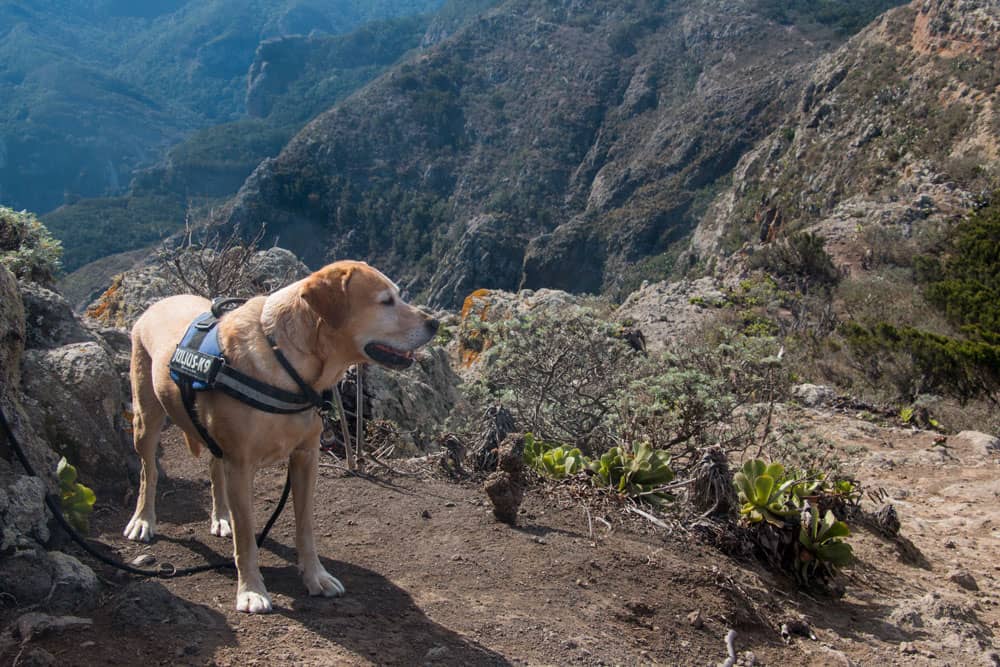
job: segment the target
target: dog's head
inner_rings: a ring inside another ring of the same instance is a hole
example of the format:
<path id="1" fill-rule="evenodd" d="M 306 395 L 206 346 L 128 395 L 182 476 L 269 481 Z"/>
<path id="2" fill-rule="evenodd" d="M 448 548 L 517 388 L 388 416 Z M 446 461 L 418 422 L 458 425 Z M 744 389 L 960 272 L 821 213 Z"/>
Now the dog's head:
<path id="1" fill-rule="evenodd" d="M 377 270 L 362 261 L 339 261 L 325 267 L 303 280 L 300 296 L 326 325 L 339 334 L 338 339 L 353 345 L 354 361 L 372 361 L 393 369 L 406 369 L 413 363 L 415 350 L 430 341 L 437 332 L 439 324 L 437 320 L 403 301 L 398 286 Z"/>

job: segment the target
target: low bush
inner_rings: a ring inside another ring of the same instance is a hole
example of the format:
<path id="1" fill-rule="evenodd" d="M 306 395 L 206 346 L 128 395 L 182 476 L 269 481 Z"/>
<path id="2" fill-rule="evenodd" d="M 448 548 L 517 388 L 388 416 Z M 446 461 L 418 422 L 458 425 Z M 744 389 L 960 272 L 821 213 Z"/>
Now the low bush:
<path id="1" fill-rule="evenodd" d="M 8 268 L 17 278 L 47 285 L 53 283 L 61 268 L 62 247 L 59 241 L 53 238 L 49 231 L 38 219 L 35 215 L 26 211 L 18 212 L 6 207 L 0 207 L 0 264 Z"/>

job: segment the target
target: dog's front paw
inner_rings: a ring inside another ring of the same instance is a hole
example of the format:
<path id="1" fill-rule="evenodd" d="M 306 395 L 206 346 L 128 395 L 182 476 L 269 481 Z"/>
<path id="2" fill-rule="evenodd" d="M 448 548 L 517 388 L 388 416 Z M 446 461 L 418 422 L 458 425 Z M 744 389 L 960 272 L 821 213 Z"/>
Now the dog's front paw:
<path id="1" fill-rule="evenodd" d="M 213 519 L 211 523 L 211 534 L 220 537 L 230 537 L 232 534 L 232 530 L 228 519 L 220 518 L 222 519 Z"/>
<path id="2" fill-rule="evenodd" d="M 272 604 L 270 598 L 266 592 L 261 593 L 250 591 L 246 591 L 238 594 L 236 607 L 237 611 L 251 613 L 269 613 L 272 609 Z"/>
<path id="3" fill-rule="evenodd" d="M 149 542 L 155 535 L 155 519 L 149 520 L 135 515 L 130 521 L 123 532 L 124 536 L 128 539 L 134 541 Z"/>
<path id="4" fill-rule="evenodd" d="M 339 580 L 320 567 L 318 569 L 303 575 L 303 581 L 310 595 L 313 596 L 336 597 L 345 594 L 345 588 Z"/>

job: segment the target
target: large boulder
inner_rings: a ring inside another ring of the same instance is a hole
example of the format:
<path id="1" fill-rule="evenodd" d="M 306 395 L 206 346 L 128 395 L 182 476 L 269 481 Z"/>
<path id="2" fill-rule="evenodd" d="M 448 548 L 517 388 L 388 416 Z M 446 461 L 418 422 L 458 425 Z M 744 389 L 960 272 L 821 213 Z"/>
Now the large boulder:
<path id="1" fill-rule="evenodd" d="M 143 312 L 153 303 L 167 296 L 191 291 L 182 287 L 172 279 L 168 270 L 156 263 L 146 263 L 116 276 L 108 288 L 87 310 L 88 317 L 103 326 L 129 329 Z M 309 270 L 294 254 L 284 248 L 272 247 L 254 255 L 247 268 L 254 293 L 268 293 L 308 275 Z M 222 294 L 212 296 L 250 296 L 250 294 Z"/>
<path id="2" fill-rule="evenodd" d="M 30 350 L 25 353 L 22 370 L 25 409 L 31 421 L 54 450 L 76 466 L 84 483 L 101 493 L 120 493 L 130 486 L 130 463 L 134 463 L 128 435 L 121 381 L 113 360 L 104 347 L 96 342 L 84 342 L 66 345 L 49 350 Z"/>
<path id="3" fill-rule="evenodd" d="M 628 297 L 615 314 L 616 319 L 629 322 L 644 333 L 649 350 L 667 348 L 672 342 L 683 338 L 701 326 L 717 313 L 717 307 L 726 302 L 723 287 L 715 278 L 707 277 L 699 279 L 646 284 Z"/>
<path id="4" fill-rule="evenodd" d="M 100 583 L 93 571 L 74 557 L 58 551 L 47 552 L 39 548 L 22 549 L 10 557 L 0 559 L 0 589 L 14 597 L 16 604 L 22 606 L 37 604 L 49 611 L 63 613 L 93 606 L 100 590 Z"/>
<path id="5" fill-rule="evenodd" d="M 26 336 L 25 347 L 29 349 L 49 349 L 70 343 L 76 343 L 95 340 L 94 336 L 84 328 L 79 320 L 74 314 L 70 305 L 61 295 L 36 283 L 20 281 L 19 289 L 25 312 Z"/>
<path id="6" fill-rule="evenodd" d="M 432 347 L 420 354 L 413 367 L 405 372 L 390 371 L 374 365 L 370 366 L 366 376 L 367 390 L 372 396 L 372 417 L 390 420 L 398 426 L 406 438 L 418 449 L 425 451 L 430 447 L 433 437 L 442 431 L 442 426 L 460 398 L 458 386 L 461 381 L 452 368 L 448 353 L 443 347 Z"/>
<path id="7" fill-rule="evenodd" d="M 54 471 L 58 458 L 32 428 L 32 423 L 22 408 L 21 397 L 21 364 L 26 337 L 25 311 L 16 279 L 6 268 L 0 265 L 0 409 L 14 433 L 26 457 L 34 469 L 40 471 Z M 0 485 L 9 483 L 20 473 L 12 446 L 5 433 L 0 430 Z M 55 489 L 54 477 L 48 474 L 45 478 L 51 489 Z"/>
<path id="8" fill-rule="evenodd" d="M 8 467 L 7 474 L 2 476 L 7 482 L 0 482 L 0 555 L 21 548 L 29 548 L 34 545 L 47 543 L 50 538 L 49 521 L 51 516 L 45 505 L 46 487 L 41 478 L 22 475 L 13 475 Z"/>

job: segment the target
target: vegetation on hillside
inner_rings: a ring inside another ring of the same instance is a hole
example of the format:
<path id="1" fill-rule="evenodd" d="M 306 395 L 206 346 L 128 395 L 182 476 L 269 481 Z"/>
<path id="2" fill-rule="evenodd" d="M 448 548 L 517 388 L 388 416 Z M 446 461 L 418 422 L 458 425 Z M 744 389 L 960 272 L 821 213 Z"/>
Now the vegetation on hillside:
<path id="1" fill-rule="evenodd" d="M 27 211 L 18 212 L 0 205 L 0 263 L 13 273 L 17 278 L 51 286 L 60 270 L 61 245 L 35 216 Z"/>
<path id="2" fill-rule="evenodd" d="M 441 0 L 401 0 L 316 2 L 312 0 L 255 0 L 237 3 L 226 0 L 125 3 L 93 3 L 14 0 L 0 6 L 0 184 L 0 202 L 44 212 L 76 197 L 98 197 L 118 194 L 128 186 L 134 169 L 152 164 L 162 157 L 162 150 L 196 128 L 237 119 L 243 114 L 247 72 L 261 41 L 287 35 L 340 35 L 373 21 L 434 11 Z M 364 45 L 356 40 L 349 45 L 363 53 Z M 327 97 L 337 90 L 325 90 L 318 96 Z"/>
<path id="3" fill-rule="evenodd" d="M 346 35 L 299 37 L 272 40 L 261 45 L 258 56 L 266 61 L 287 59 L 286 50 L 296 53 L 296 65 L 288 74 L 287 88 L 268 97 L 268 113 L 262 117 L 223 123 L 199 130 L 171 149 L 162 165 L 137 173 L 129 193 L 121 197 L 83 199 L 49 213 L 43 218 L 66 246 L 65 264 L 68 272 L 105 255 L 144 247 L 181 229 L 187 215 L 234 193 L 263 159 L 276 155 L 290 138 L 314 115 L 330 107 L 385 70 L 391 64 L 418 45 L 427 23 L 427 17 L 417 16 L 374 22 Z"/>

